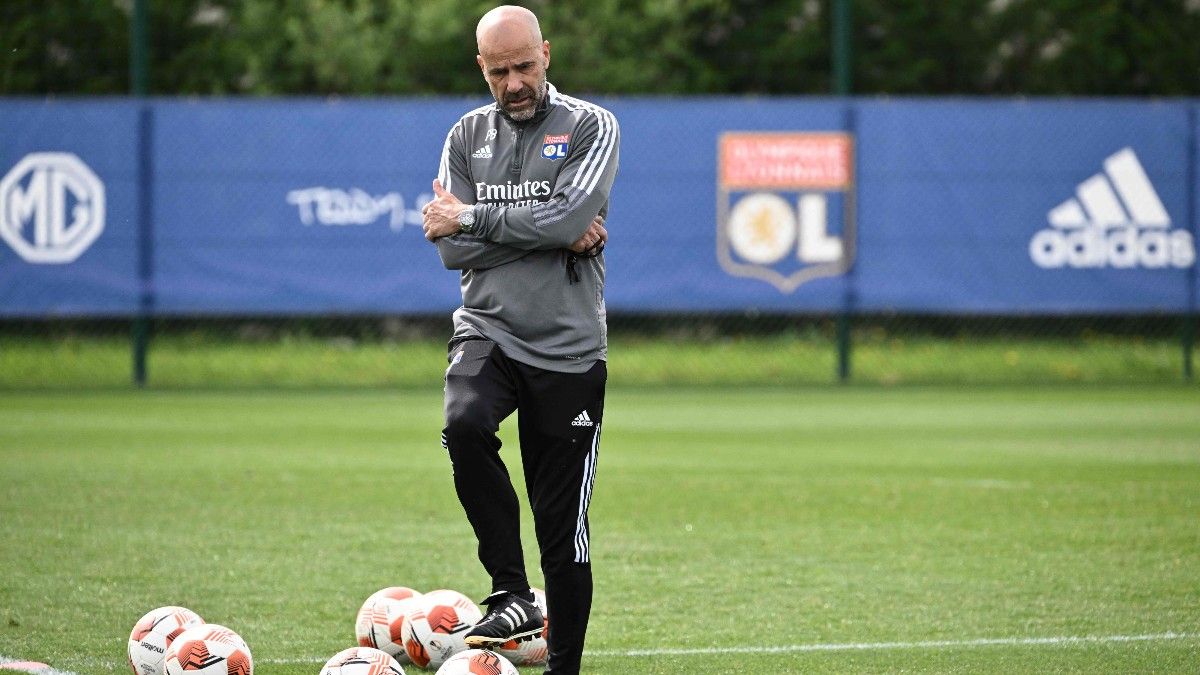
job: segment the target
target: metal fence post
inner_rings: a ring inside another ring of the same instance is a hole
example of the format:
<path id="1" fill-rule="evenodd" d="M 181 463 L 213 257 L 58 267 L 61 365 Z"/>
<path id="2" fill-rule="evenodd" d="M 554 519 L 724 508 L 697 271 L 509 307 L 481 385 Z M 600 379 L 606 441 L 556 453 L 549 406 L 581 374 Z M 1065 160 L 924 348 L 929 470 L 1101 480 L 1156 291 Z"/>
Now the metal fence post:
<path id="1" fill-rule="evenodd" d="M 834 91 L 838 96 L 849 97 L 852 90 L 853 61 L 851 0 L 836 0 L 833 9 L 832 70 Z M 852 276 L 853 262 L 851 257 L 844 275 L 845 289 L 842 306 L 837 319 L 838 381 L 844 383 L 848 382 L 851 374 L 851 322 L 855 301 Z M 852 102 L 847 100 L 843 123 L 844 131 L 853 137 L 856 124 Z M 844 246 L 843 255 L 851 256 L 852 246 Z"/>
<path id="2" fill-rule="evenodd" d="M 1194 100 L 1188 108 L 1188 151 L 1186 181 L 1187 208 L 1186 208 L 1188 225 L 1192 234 L 1193 248 L 1200 239 L 1200 225 L 1197 221 L 1197 182 L 1200 178 L 1197 173 L 1197 165 L 1200 148 L 1197 137 L 1197 112 L 1198 104 Z M 1184 313 L 1181 335 L 1183 365 L 1182 372 L 1183 380 L 1189 383 L 1193 381 L 1193 360 L 1196 324 L 1198 319 L 1197 306 L 1197 266 L 1198 262 L 1194 260 L 1185 277 L 1187 284 L 1187 306 Z"/>
<path id="3" fill-rule="evenodd" d="M 139 292 L 137 313 L 132 330 L 133 350 L 133 381 L 139 387 L 145 386 L 148 377 L 147 358 L 151 335 L 151 327 L 155 301 L 153 283 L 153 171 L 152 159 L 154 112 L 149 102 L 143 101 L 139 107 L 138 116 L 138 155 L 137 256 Z"/>
<path id="4" fill-rule="evenodd" d="M 152 183 L 151 150 L 153 126 L 153 114 L 149 104 L 145 99 L 148 89 L 147 0 L 134 0 L 131 19 L 130 70 L 131 94 L 139 100 L 137 134 L 137 181 L 138 185 L 137 210 L 137 252 L 139 291 L 137 313 L 133 322 L 131 339 L 134 385 L 144 387 L 147 380 L 147 354 L 149 346 L 151 314 L 153 307 L 152 272 Z"/>
<path id="5" fill-rule="evenodd" d="M 833 28 L 832 45 L 833 52 L 832 61 L 833 88 L 837 95 L 848 96 L 852 89 L 852 64 L 853 60 L 852 37 L 852 7 L 851 0 L 835 0 L 832 21 Z"/>

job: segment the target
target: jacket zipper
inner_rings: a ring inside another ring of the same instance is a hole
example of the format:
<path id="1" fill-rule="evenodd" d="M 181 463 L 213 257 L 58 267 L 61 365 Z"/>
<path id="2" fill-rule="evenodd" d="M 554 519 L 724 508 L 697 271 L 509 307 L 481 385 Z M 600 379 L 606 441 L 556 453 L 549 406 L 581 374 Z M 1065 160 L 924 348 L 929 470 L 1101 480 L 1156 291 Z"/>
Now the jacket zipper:
<path id="1" fill-rule="evenodd" d="M 511 173 L 520 175 L 522 168 L 523 157 L 524 151 L 523 144 L 524 128 L 519 128 L 515 131 L 514 138 L 514 151 L 510 169 Z"/>

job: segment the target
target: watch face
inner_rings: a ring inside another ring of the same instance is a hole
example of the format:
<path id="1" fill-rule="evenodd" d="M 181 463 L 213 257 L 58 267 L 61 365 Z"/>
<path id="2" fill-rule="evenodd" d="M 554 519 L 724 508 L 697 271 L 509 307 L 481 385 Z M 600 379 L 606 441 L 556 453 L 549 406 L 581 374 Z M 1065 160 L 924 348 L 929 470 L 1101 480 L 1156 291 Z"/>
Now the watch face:
<path id="1" fill-rule="evenodd" d="M 458 215 L 458 219 L 462 231 L 469 232 L 473 227 L 475 220 L 474 214 L 472 210 L 468 209 L 463 211 Z"/>

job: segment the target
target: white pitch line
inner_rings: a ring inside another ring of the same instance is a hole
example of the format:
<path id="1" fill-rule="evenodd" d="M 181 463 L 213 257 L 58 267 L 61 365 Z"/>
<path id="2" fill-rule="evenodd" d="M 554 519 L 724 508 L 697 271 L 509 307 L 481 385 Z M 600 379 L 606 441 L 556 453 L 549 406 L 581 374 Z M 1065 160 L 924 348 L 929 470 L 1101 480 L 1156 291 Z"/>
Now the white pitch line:
<path id="1" fill-rule="evenodd" d="M 985 638 L 969 640 L 954 640 L 899 642 L 807 644 L 775 646 L 720 647 L 698 648 L 668 648 L 633 650 L 607 650 L 586 652 L 591 656 L 605 657 L 685 656 L 690 655 L 763 654 L 846 651 L 964 648 L 992 646 L 1060 646 L 1080 644 L 1113 643 L 1200 639 L 1200 634 L 1167 632 L 1159 634 L 1133 635 L 1042 637 L 1024 638 Z"/>
<path id="2" fill-rule="evenodd" d="M 20 670 L 7 668 L 7 664 L 23 663 L 23 660 L 0 655 L 0 672 L 21 673 L 33 673 L 37 675 L 78 675 L 69 671 L 63 671 L 52 668 L 45 668 L 33 670 Z"/>
<path id="3" fill-rule="evenodd" d="M 1168 633 L 1136 635 L 1035 637 L 1027 638 L 984 638 L 980 639 L 900 642 L 802 644 L 796 645 L 770 646 L 635 649 L 631 650 L 587 650 L 584 655 L 598 658 L 750 654 L 773 654 L 819 652 L 928 649 L 965 648 L 996 646 L 1065 646 L 1083 644 L 1121 643 L 1200 639 L 1200 633 Z M 292 658 L 288 659 L 263 659 L 260 663 L 277 665 L 324 663 L 326 659 L 308 658 Z"/>

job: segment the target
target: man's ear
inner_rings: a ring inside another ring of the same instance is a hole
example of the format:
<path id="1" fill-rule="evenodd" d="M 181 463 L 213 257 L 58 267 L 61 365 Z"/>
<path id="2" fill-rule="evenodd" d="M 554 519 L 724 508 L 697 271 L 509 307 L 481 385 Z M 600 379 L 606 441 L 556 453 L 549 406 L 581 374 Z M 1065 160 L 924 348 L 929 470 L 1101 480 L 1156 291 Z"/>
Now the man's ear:
<path id="1" fill-rule="evenodd" d="M 544 70 L 548 70 L 550 66 L 550 45 L 549 41 L 543 41 L 542 50 L 544 61 Z"/>
<path id="2" fill-rule="evenodd" d="M 479 66 L 481 70 L 481 72 L 485 72 L 484 60 L 483 60 L 481 55 L 477 53 L 476 59 Z"/>

